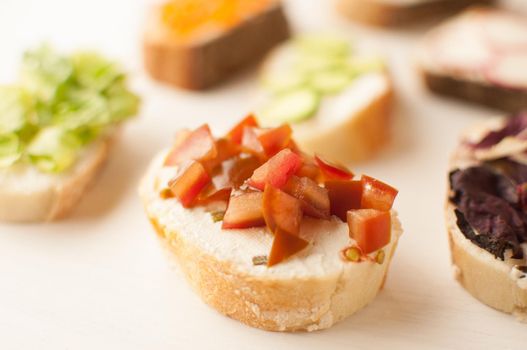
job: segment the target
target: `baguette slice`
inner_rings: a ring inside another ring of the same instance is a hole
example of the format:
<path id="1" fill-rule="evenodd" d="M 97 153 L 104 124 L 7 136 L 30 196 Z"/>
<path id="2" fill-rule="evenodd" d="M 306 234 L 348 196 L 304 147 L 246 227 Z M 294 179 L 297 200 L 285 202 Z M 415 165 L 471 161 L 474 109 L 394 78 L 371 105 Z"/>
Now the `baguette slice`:
<path id="1" fill-rule="evenodd" d="M 326 221 L 305 218 L 300 231 L 301 236 L 312 241 L 311 246 L 288 260 L 272 267 L 253 265 L 253 257 L 268 254 L 273 238 L 264 228 L 237 230 L 221 230 L 221 222 L 214 223 L 210 214 L 200 207 L 185 210 L 176 199 L 161 199 L 159 194 L 163 184 L 174 175 L 172 170 L 168 175 L 162 165 L 168 149 L 155 158 L 140 186 L 140 193 L 148 216 L 161 238 L 175 255 L 183 272 L 191 285 L 205 302 L 223 314 L 254 327 L 272 331 L 312 331 L 327 328 L 355 312 L 372 301 L 384 283 L 389 265 L 402 231 L 396 213 L 392 211 L 392 233 L 390 243 L 384 248 L 386 256 L 382 264 L 371 262 L 354 263 L 346 262 L 340 257 L 340 249 L 350 244 L 347 224 L 336 220 Z"/>
<path id="2" fill-rule="evenodd" d="M 432 30 L 423 40 L 418 52 L 418 63 L 426 86 L 432 91 L 439 94 L 469 101 L 513 113 L 527 108 L 527 72 L 524 68 L 527 63 L 527 21 L 516 14 L 488 8 L 472 8 Z"/>
<path id="3" fill-rule="evenodd" d="M 75 165 L 65 173 L 57 174 L 49 174 L 41 173 L 32 166 L 23 164 L 13 166 L 5 170 L 0 170 L 0 221 L 23 222 L 49 221 L 61 218 L 69 214 L 81 198 L 101 169 L 106 160 L 117 131 L 113 131 L 112 135 L 97 140 L 84 151 Z"/>
<path id="4" fill-rule="evenodd" d="M 205 89 L 225 80 L 237 72 L 255 62 L 268 52 L 271 48 L 289 36 L 289 27 L 280 1 L 272 1 L 268 9 L 247 19 L 233 28 L 226 31 L 220 30 L 190 42 L 179 41 L 161 21 L 161 7 L 152 8 L 147 19 L 145 32 L 143 40 L 143 48 L 145 68 L 154 79 L 182 88 L 196 90 Z"/>
<path id="5" fill-rule="evenodd" d="M 336 95 L 321 97 L 320 107 L 314 116 L 302 121 L 290 124 L 294 131 L 295 139 L 303 150 L 309 153 L 316 153 L 330 159 L 345 163 L 354 163 L 367 160 L 376 155 L 390 139 L 392 114 L 393 96 L 392 83 L 389 73 L 385 70 L 366 73 L 357 78 L 347 87 Z M 275 49 L 264 62 L 261 71 L 262 76 L 277 72 L 283 71 L 291 59 L 291 44 L 286 43 Z M 267 92 L 259 92 L 256 105 L 264 106 L 271 98 Z M 260 117 L 260 122 L 265 126 L 275 126 L 279 121 L 274 123 Z"/>
<path id="6" fill-rule="evenodd" d="M 477 299 L 495 309 L 515 315 L 521 321 L 527 322 L 527 277 L 513 266 L 527 264 L 527 255 L 524 255 L 523 261 L 505 256 L 505 260 L 500 260 L 486 250 L 481 248 L 466 238 L 458 226 L 454 211 L 457 207 L 447 199 L 445 210 L 445 217 L 455 277 L 466 290 Z M 487 131 L 499 129 L 503 122 L 503 118 L 489 121 L 468 129 L 463 136 L 463 140 L 478 141 Z M 473 157 L 469 156 L 465 148 L 461 144 L 451 157 L 450 169 L 465 168 L 480 163 Z M 497 155 L 498 148 L 491 151 Z M 523 250 L 527 252 L 527 245 Z"/>
<path id="7" fill-rule="evenodd" d="M 395 26 L 413 23 L 421 20 L 454 12 L 473 4 L 491 4 L 495 0 L 340 0 L 338 3 L 341 12 L 355 20 L 375 25 L 384 26 Z"/>

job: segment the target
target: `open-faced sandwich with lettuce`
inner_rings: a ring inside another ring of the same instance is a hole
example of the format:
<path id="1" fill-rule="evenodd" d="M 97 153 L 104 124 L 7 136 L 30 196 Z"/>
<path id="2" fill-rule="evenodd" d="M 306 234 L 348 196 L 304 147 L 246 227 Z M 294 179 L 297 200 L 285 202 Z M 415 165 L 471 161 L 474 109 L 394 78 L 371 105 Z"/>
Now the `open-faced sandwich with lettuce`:
<path id="1" fill-rule="evenodd" d="M 290 123 L 298 143 L 306 152 L 314 152 L 345 163 L 367 160 L 377 153 L 390 137 L 392 99 L 392 86 L 385 61 L 366 43 L 359 41 L 352 44 L 349 40 L 338 35 L 328 33 L 312 34 L 300 35 L 273 50 L 264 62 L 261 71 L 261 87 L 257 96 L 257 115 L 261 124 L 267 126 L 275 126 L 285 123 Z"/>
<path id="2" fill-rule="evenodd" d="M 453 262 L 458 280 L 472 295 L 484 303 L 496 309 L 513 314 L 527 322 L 527 118 L 527 114 L 523 113 L 510 118 L 493 119 L 473 127 L 463 134 L 462 141 L 452 156 L 449 178 L 449 196 L 446 208 L 446 217 Z"/>
<path id="3" fill-rule="evenodd" d="M 66 215 L 79 200 L 107 157 L 111 143 L 121 124 L 138 111 L 139 99 L 127 88 L 125 75 L 118 65 L 95 53 L 89 52 L 78 52 L 66 55 L 57 52 L 48 46 L 43 46 L 35 50 L 26 52 L 21 65 L 18 80 L 11 85 L 0 87 L 0 220 L 13 221 L 41 221 L 52 220 Z"/>
<path id="4" fill-rule="evenodd" d="M 179 132 L 173 145 L 162 151 L 154 159 L 140 187 L 140 192 L 148 216 L 162 239 L 175 255 L 187 279 L 204 301 L 222 313 L 254 327 L 276 331 L 315 330 L 327 328 L 357 311 L 372 301 L 384 283 L 389 265 L 402 231 L 397 215 L 392 208 L 398 190 L 367 175 L 357 178 L 347 169 L 318 156 L 312 157 L 300 151 L 292 138 L 292 129 L 286 124 L 273 128 L 260 128 L 254 117 L 249 116 L 221 138 L 215 138 L 207 125 Z"/>

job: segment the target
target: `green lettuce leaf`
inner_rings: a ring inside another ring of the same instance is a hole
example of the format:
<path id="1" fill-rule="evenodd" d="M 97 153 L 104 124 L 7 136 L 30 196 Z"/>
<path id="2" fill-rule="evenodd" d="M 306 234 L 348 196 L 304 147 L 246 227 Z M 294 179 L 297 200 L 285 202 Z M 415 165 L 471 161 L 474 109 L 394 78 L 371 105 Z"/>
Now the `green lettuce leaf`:
<path id="1" fill-rule="evenodd" d="M 31 113 L 31 102 L 29 98 L 20 88 L 12 86 L 7 87 L 0 87 L 0 134 L 16 132 L 22 129 L 29 118 L 29 114 Z"/>
<path id="2" fill-rule="evenodd" d="M 36 166 L 41 171 L 54 173 L 65 171 L 76 162 L 80 149 L 105 134 L 106 130 L 136 114 L 140 103 L 140 99 L 127 88 L 125 75 L 118 65 L 93 52 L 79 52 L 69 56 L 60 54 L 47 45 L 25 53 L 21 64 L 19 86 L 0 89 L 0 163 L 6 167 L 18 161 L 24 161 Z"/>
<path id="3" fill-rule="evenodd" d="M 58 173 L 67 169 L 73 165 L 77 157 L 82 144 L 75 135 L 59 127 L 49 127 L 41 130 L 35 137 L 28 146 L 27 152 L 30 162 L 40 170 L 46 172 Z"/>
<path id="4" fill-rule="evenodd" d="M 18 138 L 16 134 L 12 133 L 13 134 L 0 134 L 0 168 L 5 168 L 10 166 L 20 159 L 22 153 L 20 147 L 20 143 Z"/>

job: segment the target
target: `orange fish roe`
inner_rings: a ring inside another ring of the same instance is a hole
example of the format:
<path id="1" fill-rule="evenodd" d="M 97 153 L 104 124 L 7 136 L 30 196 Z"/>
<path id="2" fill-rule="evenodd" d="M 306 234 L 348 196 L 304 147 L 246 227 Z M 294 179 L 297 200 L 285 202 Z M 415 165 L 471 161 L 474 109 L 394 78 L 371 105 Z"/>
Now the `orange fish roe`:
<path id="1" fill-rule="evenodd" d="M 192 39 L 216 31 L 225 31 L 237 25 L 243 21 L 266 9 L 272 3 L 277 0 L 173 0 L 163 5 L 162 10 L 162 19 L 164 24 L 167 25 L 175 36 L 181 39 Z"/>

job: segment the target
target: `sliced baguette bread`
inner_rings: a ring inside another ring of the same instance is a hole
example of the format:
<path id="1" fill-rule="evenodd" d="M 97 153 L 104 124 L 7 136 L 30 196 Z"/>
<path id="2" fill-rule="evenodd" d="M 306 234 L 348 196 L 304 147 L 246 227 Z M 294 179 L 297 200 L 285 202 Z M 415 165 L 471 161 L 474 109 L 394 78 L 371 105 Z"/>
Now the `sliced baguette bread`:
<path id="1" fill-rule="evenodd" d="M 155 158 L 141 184 L 140 193 L 148 216 L 162 240 L 175 255 L 184 274 L 191 285 L 205 302 L 220 312 L 251 326 L 273 331 L 312 331 L 327 328 L 357 311 L 372 301 L 382 287 L 399 238 L 402 232 L 396 213 L 392 211 L 392 229 L 391 240 L 384 249 L 386 256 L 381 264 L 370 261 L 359 263 L 351 263 L 342 259 L 340 250 L 351 243 L 347 224 L 334 218 L 328 221 L 305 218 L 301 226 L 300 235 L 311 242 L 307 248 L 286 261 L 271 267 L 253 264 L 253 258 L 268 254 L 273 241 L 273 235 L 263 228 L 232 230 L 222 230 L 221 222 L 213 222 L 210 213 L 200 207 L 186 209 L 175 199 L 164 199 L 160 197 L 160 192 L 177 171 L 163 166 L 168 149 Z"/>
<path id="2" fill-rule="evenodd" d="M 432 30 L 423 40 L 418 52 L 418 63 L 426 86 L 435 93 L 480 104 L 509 112 L 517 112 L 527 108 L 527 74 L 524 68 L 527 63 L 527 21 L 519 15 L 500 10 L 485 8 L 472 8 Z"/>
<path id="3" fill-rule="evenodd" d="M 295 134 L 295 139 L 304 151 L 311 153 L 316 153 L 333 160 L 345 163 L 354 163 L 370 159 L 380 151 L 385 144 L 389 141 L 391 133 L 393 97 L 392 83 L 388 72 L 381 59 L 370 50 L 359 45 L 350 48 L 353 54 L 352 59 L 365 60 L 365 64 L 370 64 L 377 67 L 370 71 L 366 70 L 355 78 L 344 88 L 335 92 L 321 93 L 315 90 L 318 105 L 312 116 L 295 120 L 282 120 L 266 110 L 267 105 L 275 98 L 275 93 L 269 90 L 265 85 L 268 76 L 285 76 L 295 69 L 295 41 L 290 41 L 273 50 L 264 62 L 260 74 L 263 86 L 257 97 L 257 115 L 262 124 L 268 126 L 275 126 L 283 122 L 290 122 Z M 336 41 L 341 38 L 329 36 L 329 40 Z M 314 60 L 321 54 L 314 54 Z M 307 40 L 312 38 L 307 34 Z M 278 92 L 278 97 L 284 94 Z M 351 45 L 345 41 L 346 45 Z"/>
<path id="4" fill-rule="evenodd" d="M 158 5 L 150 11 L 146 23 L 143 41 L 143 52 L 145 68 L 154 79 L 182 88 L 197 90 L 208 88 L 227 79 L 237 72 L 255 62 L 268 52 L 271 48 L 289 36 L 289 27 L 280 1 L 270 0 L 266 9 L 247 18 L 232 28 L 224 29 L 213 23 L 204 27 L 204 33 L 189 39 L 178 38 L 164 22 L 163 7 Z"/>
<path id="5" fill-rule="evenodd" d="M 82 152 L 76 164 L 66 172 L 59 174 L 49 174 L 38 171 L 35 167 L 25 164 L 18 164 L 7 169 L 0 169 L 0 221 L 23 222 L 52 221 L 68 215 L 78 202 L 100 171 L 108 156 L 115 135 L 111 135 L 95 142 Z"/>
<path id="6" fill-rule="evenodd" d="M 469 293 L 482 302 L 500 311 L 513 314 L 521 321 L 527 321 L 527 268 L 527 241 L 520 244 L 524 257 L 514 258 L 509 250 L 504 252 L 503 260 L 480 245 L 476 244 L 460 227 L 467 224 L 462 222 L 467 220 L 463 212 L 463 218 L 459 218 L 456 213 L 457 207 L 450 198 L 456 194 L 450 191 L 445 210 L 445 216 L 455 277 Z M 499 160 L 505 157 L 520 154 L 526 149 L 525 142 L 517 142 L 510 138 L 502 140 L 499 144 L 487 149 L 480 149 L 475 153 L 469 144 L 476 144 L 492 130 L 500 130 L 506 122 L 504 119 L 495 119 L 478 125 L 467 130 L 463 135 L 461 144 L 451 158 L 450 167 L 451 171 L 481 165 L 483 161 Z M 485 234 L 472 227 L 476 235 Z M 491 220 L 502 220 L 497 217 Z"/>
<path id="7" fill-rule="evenodd" d="M 470 5 L 477 4 L 489 4 L 494 2 L 494 0 L 340 0 L 338 3 L 340 11 L 351 18 L 363 22 L 375 25 L 386 26 L 393 26 L 410 24 L 425 19 L 454 12 Z"/>

